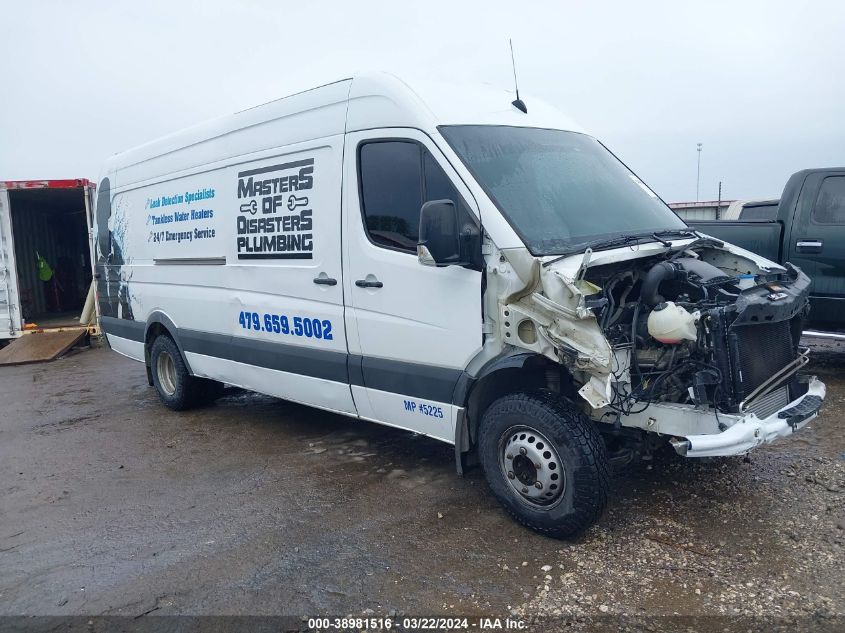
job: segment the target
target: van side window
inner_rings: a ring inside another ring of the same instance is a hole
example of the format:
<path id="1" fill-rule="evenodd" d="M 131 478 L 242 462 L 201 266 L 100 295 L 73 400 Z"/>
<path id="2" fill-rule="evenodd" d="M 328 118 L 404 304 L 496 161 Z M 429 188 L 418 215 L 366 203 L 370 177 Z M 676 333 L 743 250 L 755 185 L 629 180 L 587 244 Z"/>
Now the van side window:
<path id="1" fill-rule="evenodd" d="M 401 141 L 367 143 L 361 146 L 359 152 L 359 176 L 361 187 L 362 207 L 366 222 L 366 229 L 371 240 L 378 245 L 415 252 L 418 239 L 419 215 L 422 202 L 422 179 L 421 150 L 417 143 Z"/>
<path id="2" fill-rule="evenodd" d="M 845 224 L 845 176 L 834 176 L 825 178 L 822 182 L 816 203 L 813 213 L 813 218 L 817 223 L 826 224 Z"/>
<path id="3" fill-rule="evenodd" d="M 359 149 L 359 174 L 362 210 L 368 235 L 375 244 L 389 248 L 415 253 L 418 240 L 420 210 L 423 203 L 430 200 L 449 199 L 456 203 L 460 211 L 465 212 L 464 204 L 448 177 L 430 154 L 418 143 L 411 141 L 373 141 L 361 145 Z"/>

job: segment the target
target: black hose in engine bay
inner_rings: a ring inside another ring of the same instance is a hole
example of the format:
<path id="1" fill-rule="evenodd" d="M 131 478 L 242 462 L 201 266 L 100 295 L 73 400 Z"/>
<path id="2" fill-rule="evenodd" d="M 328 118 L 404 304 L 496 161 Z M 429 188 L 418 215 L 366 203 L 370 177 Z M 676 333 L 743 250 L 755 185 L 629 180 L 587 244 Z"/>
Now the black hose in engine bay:
<path id="1" fill-rule="evenodd" d="M 679 341 L 675 343 L 661 343 L 642 331 L 643 326 L 648 323 L 648 317 L 643 321 L 643 309 L 648 316 L 656 308 L 665 307 L 665 299 L 661 292 L 661 285 L 668 282 L 675 283 L 674 291 L 679 287 L 691 287 L 700 291 L 700 301 L 692 301 L 686 293 L 676 292 L 677 305 L 695 308 L 732 301 L 737 295 L 729 290 L 740 291 L 734 286 L 736 280 L 711 264 L 691 256 L 681 257 L 676 253 L 668 260 L 660 261 L 651 266 L 643 276 L 629 270 L 614 275 L 608 280 L 604 291 L 607 301 L 600 322 L 604 331 L 616 323 L 630 304 L 626 303 L 627 296 L 642 277 L 627 336 L 622 329 L 613 328 L 623 338 L 617 338 L 615 348 L 627 338 L 630 344 L 629 356 L 630 391 L 624 391 L 618 387 L 623 384 L 624 372 L 616 368 L 611 372 L 614 379 L 612 386 L 613 395 L 608 407 L 619 415 L 628 415 L 644 411 L 655 401 L 665 401 L 675 395 L 671 402 L 686 402 L 703 398 L 708 405 L 711 399 L 706 397 L 706 388 L 713 385 L 712 405 L 718 410 L 719 390 L 723 374 L 708 356 L 701 326 L 696 322 L 696 341 Z M 650 349 L 659 351 L 648 372 L 641 367 L 639 341 L 642 337 Z M 617 303 L 614 293 L 617 287 L 628 276 L 631 281 L 622 292 Z M 668 363 L 660 368 L 668 352 Z"/>

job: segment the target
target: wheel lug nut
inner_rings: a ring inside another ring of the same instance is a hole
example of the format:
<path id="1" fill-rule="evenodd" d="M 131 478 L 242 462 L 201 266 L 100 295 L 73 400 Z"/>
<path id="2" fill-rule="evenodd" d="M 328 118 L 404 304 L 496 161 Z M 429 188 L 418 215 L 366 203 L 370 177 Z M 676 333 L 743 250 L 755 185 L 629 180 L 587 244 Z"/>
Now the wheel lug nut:
<path id="1" fill-rule="evenodd" d="M 512 480 L 512 479 L 516 478 L 515 477 L 514 473 L 509 471 L 507 474 L 507 477 Z"/>
<path id="2" fill-rule="evenodd" d="M 539 481 L 537 481 L 536 483 L 535 481 L 534 487 L 538 489 L 542 489 L 543 488 L 543 484 Z"/>
<path id="3" fill-rule="evenodd" d="M 527 487 L 523 487 L 522 490 L 522 492 L 527 494 L 528 493 L 528 489 Z"/>
<path id="4" fill-rule="evenodd" d="M 537 463 L 535 463 L 534 466 L 537 470 L 541 469 L 541 464 Z"/>
<path id="5" fill-rule="evenodd" d="M 525 447 L 520 447 L 520 449 L 519 450 L 521 455 L 526 455 L 527 451 Z"/>
<path id="6" fill-rule="evenodd" d="M 514 459 L 513 458 L 513 455 L 509 453 L 509 454 L 506 455 L 506 458 L 510 460 Z"/>

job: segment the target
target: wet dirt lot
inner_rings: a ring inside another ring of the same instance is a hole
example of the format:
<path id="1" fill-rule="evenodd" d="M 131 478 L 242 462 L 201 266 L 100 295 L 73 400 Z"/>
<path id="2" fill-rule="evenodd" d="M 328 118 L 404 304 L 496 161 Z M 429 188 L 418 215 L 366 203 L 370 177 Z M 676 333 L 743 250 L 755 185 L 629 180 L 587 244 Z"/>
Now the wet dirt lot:
<path id="1" fill-rule="evenodd" d="M 845 611 L 845 346 L 815 343 L 813 368 L 829 385 L 824 414 L 793 438 L 738 458 L 701 461 L 666 458 L 617 473 L 611 507 L 599 524 L 574 541 L 554 541 L 527 531 L 508 519 L 492 498 L 478 469 L 458 478 L 451 449 L 433 440 L 233 389 L 213 407 L 179 414 L 165 409 L 146 382 L 143 366 L 100 348 L 47 364 L 0 369 L 0 614 L 389 614 L 562 615 L 576 623 L 607 615 L 777 615 L 828 622 Z"/>

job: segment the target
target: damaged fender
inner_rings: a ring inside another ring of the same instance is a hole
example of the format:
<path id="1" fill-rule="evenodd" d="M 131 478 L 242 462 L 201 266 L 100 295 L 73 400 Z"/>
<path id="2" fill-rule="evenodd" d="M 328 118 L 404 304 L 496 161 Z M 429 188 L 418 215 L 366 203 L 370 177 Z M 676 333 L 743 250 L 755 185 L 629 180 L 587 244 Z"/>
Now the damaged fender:
<path id="1" fill-rule="evenodd" d="M 530 276 L 534 292 L 514 292 L 506 299 L 517 299 L 502 305 L 500 318 L 504 328 L 504 341 L 541 354 L 564 365 L 575 375 L 581 375 L 585 381 L 578 393 L 594 408 L 602 408 L 610 402 L 613 354 L 611 346 L 601 329 L 592 310 L 586 304 L 586 297 L 598 290 L 595 286 L 583 280 L 566 276 L 559 271 L 538 266 Z M 539 271 L 539 285 L 536 275 Z M 540 287 L 544 293 L 537 292 Z"/>

